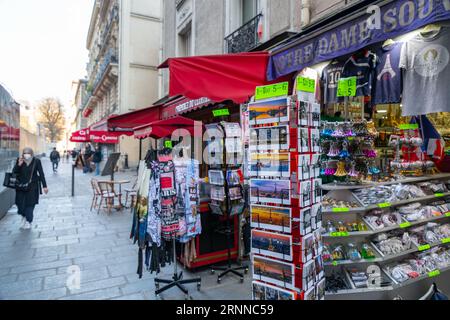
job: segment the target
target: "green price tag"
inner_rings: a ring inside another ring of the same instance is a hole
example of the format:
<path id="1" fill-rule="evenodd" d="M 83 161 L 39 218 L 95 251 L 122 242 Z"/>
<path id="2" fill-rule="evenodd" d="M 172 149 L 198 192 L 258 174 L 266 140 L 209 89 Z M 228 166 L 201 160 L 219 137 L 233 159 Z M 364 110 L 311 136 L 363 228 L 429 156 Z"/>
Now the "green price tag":
<path id="1" fill-rule="evenodd" d="M 349 236 L 349 233 L 347 232 L 333 232 L 329 234 L 333 237 L 345 237 Z"/>
<path id="2" fill-rule="evenodd" d="M 440 270 L 435 270 L 428 273 L 429 278 L 430 277 L 435 277 L 439 275 L 440 275 Z"/>
<path id="3" fill-rule="evenodd" d="M 213 110 L 212 113 L 213 111 L 213 116 L 215 117 L 226 116 L 230 115 L 229 109 L 220 109 L 218 110 Z"/>
<path id="4" fill-rule="evenodd" d="M 259 100 L 272 98 L 276 97 L 287 96 L 288 94 L 289 83 L 288 82 L 285 82 L 276 84 L 271 85 L 263 86 L 256 87 L 255 96 L 255 100 Z"/>
<path id="5" fill-rule="evenodd" d="M 402 124 L 397 127 L 401 130 L 413 130 L 418 129 L 418 124 Z"/>
<path id="6" fill-rule="evenodd" d="M 391 207 L 391 203 L 387 202 L 383 203 L 379 203 L 378 206 L 380 208 L 386 208 Z"/>
<path id="7" fill-rule="evenodd" d="M 333 207 L 332 212 L 349 212 L 349 208 L 343 207 L 341 208 L 334 208 Z"/>
<path id="8" fill-rule="evenodd" d="M 435 193 L 435 197 L 444 197 L 444 194 L 442 193 Z"/>
<path id="9" fill-rule="evenodd" d="M 173 147 L 172 141 L 168 140 L 169 141 L 165 141 L 164 144 L 165 148 L 169 148 L 172 149 Z"/>
<path id="10" fill-rule="evenodd" d="M 450 243 L 450 238 L 445 238 L 440 241 L 444 244 Z"/>
<path id="11" fill-rule="evenodd" d="M 450 212 L 448 212 L 446 213 L 445 214 L 446 217 L 450 217 Z"/>
<path id="12" fill-rule="evenodd" d="M 352 97 L 356 96 L 357 86 L 357 77 L 351 77 L 347 78 L 341 78 L 338 83 L 338 87 L 337 94 L 338 97 Z"/>
<path id="13" fill-rule="evenodd" d="M 432 247 L 428 244 L 424 245 L 418 247 L 419 251 L 424 251 L 429 249 Z"/>
<path id="14" fill-rule="evenodd" d="M 338 262 L 337 261 L 333 261 L 332 264 L 333 266 L 337 266 L 338 264 Z"/>
<path id="15" fill-rule="evenodd" d="M 405 222 L 403 223 L 402 223 L 399 225 L 401 229 L 402 228 L 407 228 L 411 226 L 411 223 L 409 222 Z"/>
<path id="16" fill-rule="evenodd" d="M 315 92 L 316 83 L 314 79 L 307 78 L 303 77 L 297 77 L 297 91 L 301 91 L 313 93 Z"/>

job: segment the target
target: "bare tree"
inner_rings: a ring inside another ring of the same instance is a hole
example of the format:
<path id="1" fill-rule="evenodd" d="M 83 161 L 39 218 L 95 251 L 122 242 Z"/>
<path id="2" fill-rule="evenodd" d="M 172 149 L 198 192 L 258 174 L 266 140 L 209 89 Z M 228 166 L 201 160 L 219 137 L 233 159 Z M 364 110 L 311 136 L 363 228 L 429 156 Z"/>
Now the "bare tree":
<path id="1" fill-rule="evenodd" d="M 48 139 L 52 142 L 56 142 L 60 140 L 63 134 L 65 122 L 64 112 L 62 103 L 56 98 L 44 98 L 40 103 L 38 108 L 39 112 L 39 122 L 42 124 L 46 131 Z"/>

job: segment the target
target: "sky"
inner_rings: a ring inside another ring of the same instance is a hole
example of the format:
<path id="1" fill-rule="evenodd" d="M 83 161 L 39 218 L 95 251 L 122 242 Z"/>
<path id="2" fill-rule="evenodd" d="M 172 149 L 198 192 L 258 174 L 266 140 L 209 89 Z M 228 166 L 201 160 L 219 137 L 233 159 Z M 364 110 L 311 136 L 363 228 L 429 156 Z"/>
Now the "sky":
<path id="1" fill-rule="evenodd" d="M 0 83 L 6 87 L 12 94 L 15 100 L 24 100 L 34 104 L 46 97 L 58 97 L 66 107 L 70 107 L 73 100 L 72 82 L 85 77 L 86 73 L 85 68 L 88 61 L 88 52 L 86 48 L 86 38 L 93 6 L 94 0 L 0 0 Z"/>

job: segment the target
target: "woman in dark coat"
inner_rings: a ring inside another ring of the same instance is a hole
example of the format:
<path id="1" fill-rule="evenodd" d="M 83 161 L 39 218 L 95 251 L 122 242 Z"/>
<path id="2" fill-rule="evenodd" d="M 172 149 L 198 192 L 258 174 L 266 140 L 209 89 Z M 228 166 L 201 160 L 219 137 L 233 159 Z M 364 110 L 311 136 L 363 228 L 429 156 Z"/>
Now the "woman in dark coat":
<path id="1" fill-rule="evenodd" d="M 39 197 L 42 192 L 42 188 L 46 195 L 48 192 L 46 181 L 41 162 L 39 159 L 34 157 L 33 149 L 29 148 L 24 148 L 22 155 L 17 161 L 13 171 L 18 175 L 18 179 L 21 184 L 28 183 L 31 176 L 31 183 L 28 191 L 20 191 L 16 190 L 16 195 L 15 202 L 18 208 L 18 212 L 22 217 L 23 224 L 21 228 L 30 230 L 33 219 L 33 212 L 35 207 L 39 202 Z"/>

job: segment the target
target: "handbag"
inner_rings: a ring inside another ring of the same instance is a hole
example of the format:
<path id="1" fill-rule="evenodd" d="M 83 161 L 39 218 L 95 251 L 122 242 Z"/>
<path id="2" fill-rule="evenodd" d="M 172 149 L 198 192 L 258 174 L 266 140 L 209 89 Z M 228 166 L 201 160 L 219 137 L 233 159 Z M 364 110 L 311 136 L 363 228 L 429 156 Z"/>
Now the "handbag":
<path id="1" fill-rule="evenodd" d="M 8 188 L 15 189 L 18 180 L 17 178 L 17 174 L 10 172 L 6 172 L 5 175 L 3 183 L 3 186 Z"/>
<path id="2" fill-rule="evenodd" d="M 36 160 L 34 160 L 33 165 L 31 172 L 29 181 L 25 183 L 19 183 L 19 181 L 16 176 L 16 178 L 15 187 L 16 191 L 26 192 L 30 191 L 31 187 L 31 183 L 34 173 Z"/>

